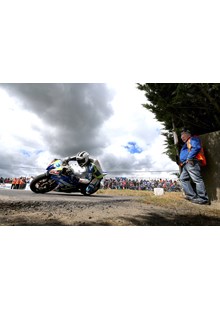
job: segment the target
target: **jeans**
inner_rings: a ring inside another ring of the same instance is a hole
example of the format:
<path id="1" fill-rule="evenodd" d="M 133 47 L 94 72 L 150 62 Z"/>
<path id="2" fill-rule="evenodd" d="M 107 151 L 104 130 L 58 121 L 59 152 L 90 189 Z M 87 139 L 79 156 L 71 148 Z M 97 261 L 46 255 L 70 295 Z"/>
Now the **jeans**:
<path id="1" fill-rule="evenodd" d="M 206 202 L 209 200 L 201 174 L 201 169 L 199 164 L 196 160 L 193 165 L 186 163 L 183 167 L 182 173 L 181 173 L 180 177 L 180 181 L 182 185 L 183 189 L 185 193 L 188 198 L 202 202 Z M 190 178 L 196 186 L 196 193 L 193 189 L 191 183 Z"/>

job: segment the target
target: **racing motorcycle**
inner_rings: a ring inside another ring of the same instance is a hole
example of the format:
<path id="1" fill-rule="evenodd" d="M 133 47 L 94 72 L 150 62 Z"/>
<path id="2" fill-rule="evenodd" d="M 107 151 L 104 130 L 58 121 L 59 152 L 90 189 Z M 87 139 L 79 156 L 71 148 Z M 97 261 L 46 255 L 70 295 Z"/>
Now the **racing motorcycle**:
<path id="1" fill-rule="evenodd" d="M 86 187 L 90 184 L 84 184 L 79 182 L 79 177 L 77 177 L 72 169 L 69 165 L 63 165 L 62 159 L 55 159 L 46 167 L 47 172 L 38 176 L 34 178 L 30 184 L 30 188 L 34 193 L 41 194 L 49 192 L 57 188 L 57 191 L 62 192 L 68 193 L 75 192 L 80 192 L 84 195 L 90 195 L 86 191 Z M 98 187 L 96 191 L 99 189 Z"/>

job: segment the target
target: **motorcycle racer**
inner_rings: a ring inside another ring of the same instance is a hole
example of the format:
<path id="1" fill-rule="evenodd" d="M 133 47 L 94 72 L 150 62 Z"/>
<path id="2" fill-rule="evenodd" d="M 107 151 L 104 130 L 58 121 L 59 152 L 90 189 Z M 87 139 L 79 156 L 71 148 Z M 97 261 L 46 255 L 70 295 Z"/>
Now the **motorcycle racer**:
<path id="1" fill-rule="evenodd" d="M 89 153 L 85 151 L 81 151 L 83 152 L 78 152 L 77 155 L 70 156 L 63 159 L 63 165 L 68 165 L 69 161 L 77 161 L 78 165 L 83 169 L 80 176 L 78 179 L 78 183 L 89 184 L 86 188 L 86 194 L 90 195 L 95 192 L 99 188 L 101 180 L 103 179 L 103 173 L 99 160 L 92 158 L 91 158 Z M 71 169 L 71 165 L 68 170 L 72 175 L 75 179 L 74 171 Z"/>

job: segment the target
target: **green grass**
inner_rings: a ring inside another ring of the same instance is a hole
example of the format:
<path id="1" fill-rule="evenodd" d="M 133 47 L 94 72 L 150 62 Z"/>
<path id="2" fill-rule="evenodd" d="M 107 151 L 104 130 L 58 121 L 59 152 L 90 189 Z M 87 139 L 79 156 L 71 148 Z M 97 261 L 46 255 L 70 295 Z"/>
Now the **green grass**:
<path id="1" fill-rule="evenodd" d="M 102 189 L 97 192 L 99 194 L 107 195 L 120 196 L 132 196 L 139 197 L 141 202 L 148 204 L 151 204 L 166 207 L 164 206 L 173 207 L 179 207 L 191 205 L 189 202 L 184 199 L 183 200 L 183 196 L 182 192 L 165 192 L 164 195 L 158 196 L 154 195 L 154 191 L 148 191 L 128 190 L 120 190 Z"/>

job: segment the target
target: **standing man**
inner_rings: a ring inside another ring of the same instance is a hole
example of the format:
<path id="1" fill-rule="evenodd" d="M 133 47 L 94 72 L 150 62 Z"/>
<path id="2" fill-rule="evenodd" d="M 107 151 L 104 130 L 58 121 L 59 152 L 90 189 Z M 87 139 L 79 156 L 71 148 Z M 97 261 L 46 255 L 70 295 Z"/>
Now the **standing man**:
<path id="1" fill-rule="evenodd" d="M 17 178 L 13 178 L 12 182 L 11 189 L 15 189 L 16 184 L 17 180 Z"/>
<path id="2" fill-rule="evenodd" d="M 18 177 L 16 180 L 14 189 L 19 189 L 20 179 Z"/>
<path id="3" fill-rule="evenodd" d="M 180 152 L 180 166 L 182 166 L 182 171 L 180 177 L 180 181 L 186 196 L 185 198 L 190 201 L 197 204 L 210 204 L 210 203 L 201 174 L 200 162 L 204 161 L 205 159 L 202 149 L 200 138 L 195 136 L 191 136 L 190 130 L 183 129 L 181 133 L 181 138 L 184 144 Z M 195 192 L 191 184 L 191 179 L 197 188 Z"/>

